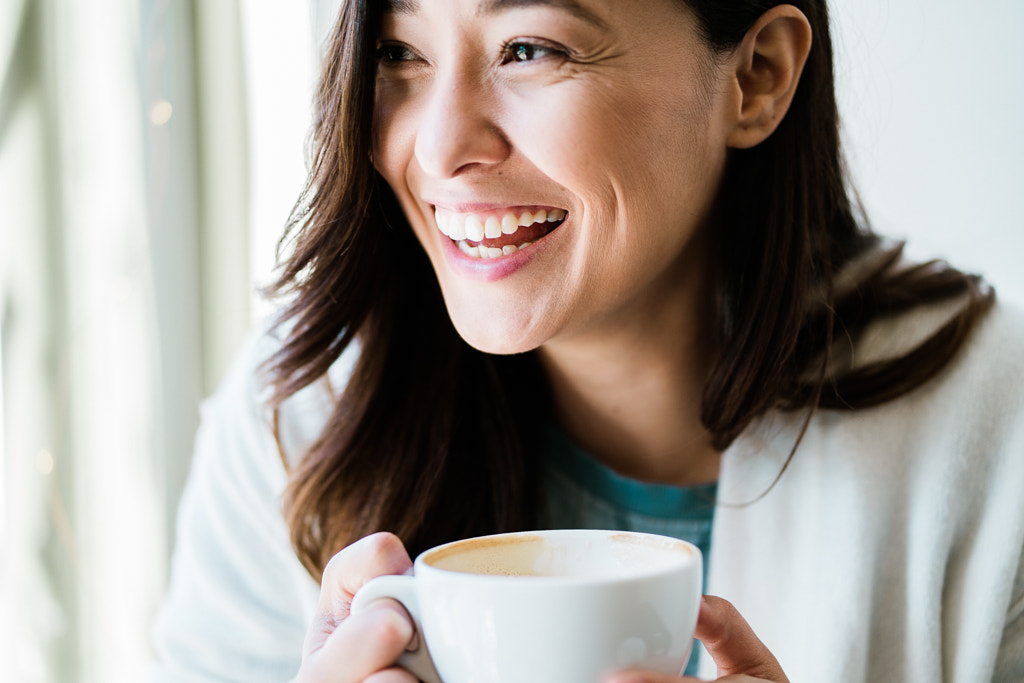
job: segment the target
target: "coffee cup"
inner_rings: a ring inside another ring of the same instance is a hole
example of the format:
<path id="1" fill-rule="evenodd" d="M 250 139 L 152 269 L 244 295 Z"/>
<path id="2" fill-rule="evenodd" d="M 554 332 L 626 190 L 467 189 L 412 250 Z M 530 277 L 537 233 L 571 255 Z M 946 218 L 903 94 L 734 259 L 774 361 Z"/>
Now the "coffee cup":
<path id="1" fill-rule="evenodd" d="M 369 581 L 355 594 L 351 613 L 358 613 L 374 600 L 390 597 L 402 603 L 414 620 L 420 647 L 404 654 L 398 663 L 427 683 L 596 683 L 613 671 L 637 667 L 674 675 L 680 674 L 689 659 L 702 589 L 702 555 L 694 545 L 676 539 L 651 534 L 596 530 L 549 530 L 493 535 L 462 540 L 432 548 L 416 557 L 413 576 L 382 576 Z"/>

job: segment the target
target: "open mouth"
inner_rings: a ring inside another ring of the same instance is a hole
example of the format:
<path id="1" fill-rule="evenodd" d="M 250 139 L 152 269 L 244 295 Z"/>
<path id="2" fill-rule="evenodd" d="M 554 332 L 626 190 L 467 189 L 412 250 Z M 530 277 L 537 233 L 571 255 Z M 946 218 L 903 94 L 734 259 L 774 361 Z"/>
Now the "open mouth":
<path id="1" fill-rule="evenodd" d="M 462 252 L 473 258 L 483 259 L 494 258 L 511 254 L 528 247 L 560 226 L 566 219 L 567 211 L 559 208 L 536 207 L 485 213 L 453 213 L 435 207 L 435 218 L 440 231 L 454 241 Z"/>

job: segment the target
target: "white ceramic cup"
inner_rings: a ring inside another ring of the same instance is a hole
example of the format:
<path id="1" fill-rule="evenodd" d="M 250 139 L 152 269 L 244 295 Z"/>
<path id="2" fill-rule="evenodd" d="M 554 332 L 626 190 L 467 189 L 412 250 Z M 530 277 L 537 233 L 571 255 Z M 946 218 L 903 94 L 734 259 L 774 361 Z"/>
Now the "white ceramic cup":
<path id="1" fill-rule="evenodd" d="M 412 616 L 421 639 L 419 649 L 404 654 L 399 663 L 427 683 L 595 683 L 611 672 L 635 666 L 677 676 L 683 670 L 690 654 L 702 590 L 702 558 L 699 549 L 685 541 L 649 534 L 595 530 L 548 530 L 471 538 L 435 547 L 416 557 L 413 576 L 381 576 L 370 581 L 355 594 L 351 613 L 358 613 L 374 600 L 387 597 L 400 601 Z"/>

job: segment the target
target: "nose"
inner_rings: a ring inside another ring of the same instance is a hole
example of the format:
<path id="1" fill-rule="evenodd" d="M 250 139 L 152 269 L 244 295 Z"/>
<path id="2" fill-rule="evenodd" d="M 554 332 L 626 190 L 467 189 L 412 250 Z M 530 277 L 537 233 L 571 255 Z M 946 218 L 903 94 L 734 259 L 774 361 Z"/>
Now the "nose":
<path id="1" fill-rule="evenodd" d="M 469 74 L 459 71 L 448 74 L 434 82 L 421 117 L 415 144 L 415 156 L 423 171 L 436 178 L 447 179 L 474 168 L 486 167 L 499 163 L 508 157 L 511 149 L 508 141 L 492 116 L 496 96 L 485 83 L 480 83 Z"/>

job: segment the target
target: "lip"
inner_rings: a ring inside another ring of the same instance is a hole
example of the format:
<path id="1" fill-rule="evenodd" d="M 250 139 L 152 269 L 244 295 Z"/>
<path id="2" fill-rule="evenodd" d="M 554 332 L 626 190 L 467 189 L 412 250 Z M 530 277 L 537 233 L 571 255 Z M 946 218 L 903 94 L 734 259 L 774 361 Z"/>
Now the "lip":
<path id="1" fill-rule="evenodd" d="M 568 212 L 568 208 L 553 204 L 545 204 L 532 202 L 520 203 L 513 201 L 493 201 L 463 200 L 456 197 L 438 197 L 421 197 L 421 201 L 428 205 L 431 211 L 438 209 L 452 213 L 486 213 L 504 211 L 515 211 L 543 209 L 561 209 Z"/>
<path id="2" fill-rule="evenodd" d="M 545 247 L 544 243 L 551 233 L 538 240 L 525 249 L 510 254 L 492 258 L 474 258 L 462 252 L 454 241 L 437 230 L 437 236 L 440 241 L 443 254 L 449 267 L 457 274 L 468 279 L 485 282 L 493 282 L 508 277 L 524 267 Z"/>

